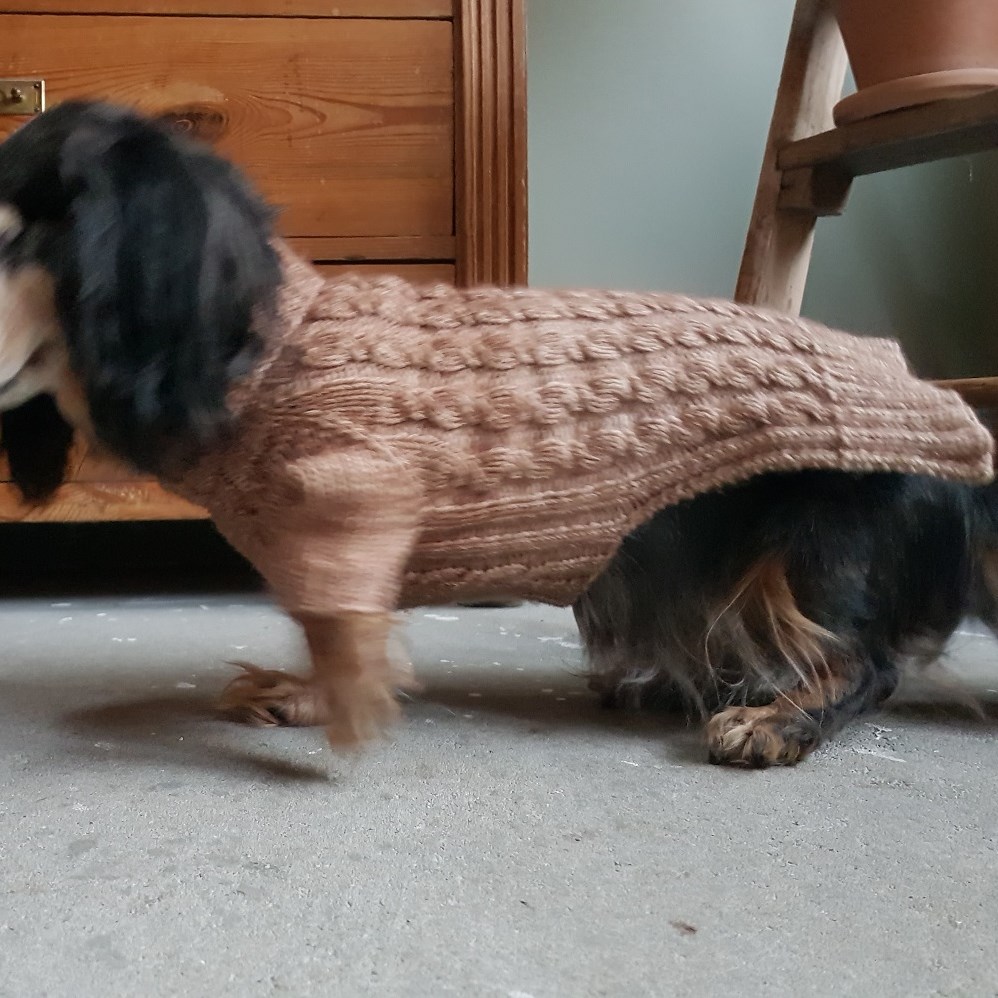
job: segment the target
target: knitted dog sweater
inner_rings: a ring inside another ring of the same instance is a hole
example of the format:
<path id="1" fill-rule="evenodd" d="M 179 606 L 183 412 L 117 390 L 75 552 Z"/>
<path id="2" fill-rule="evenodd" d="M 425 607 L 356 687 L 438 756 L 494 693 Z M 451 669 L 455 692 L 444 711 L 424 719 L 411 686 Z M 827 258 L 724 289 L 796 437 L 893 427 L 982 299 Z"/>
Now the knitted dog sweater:
<path id="1" fill-rule="evenodd" d="M 277 321 L 265 331 L 265 349 L 257 366 L 229 393 L 234 433 L 173 484 L 177 491 L 208 509 L 222 532 L 260 571 L 291 612 L 373 611 L 511 594 L 560 605 L 572 603 L 608 563 L 625 536 L 661 508 L 764 472 L 821 469 L 909 472 L 981 484 L 991 479 L 993 440 L 958 396 L 915 379 L 895 343 L 846 335 L 805 320 L 723 301 L 664 294 L 416 287 L 396 277 L 325 279 L 279 244 L 284 276 Z"/>

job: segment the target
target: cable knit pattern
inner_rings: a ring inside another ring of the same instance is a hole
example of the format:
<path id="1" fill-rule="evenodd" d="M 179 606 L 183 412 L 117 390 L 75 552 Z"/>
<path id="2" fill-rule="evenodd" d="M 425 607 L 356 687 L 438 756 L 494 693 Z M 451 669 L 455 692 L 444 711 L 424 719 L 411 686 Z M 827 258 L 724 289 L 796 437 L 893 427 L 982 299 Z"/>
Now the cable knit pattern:
<path id="1" fill-rule="evenodd" d="M 394 277 L 324 279 L 279 244 L 285 275 L 279 312 L 259 365 L 229 396 L 236 429 L 231 443 L 207 455 L 175 485 L 179 491 L 210 510 L 223 533 L 260 569 L 286 607 L 294 611 L 379 610 L 509 593 L 557 604 L 570 604 L 607 563 L 625 535 L 663 507 L 762 472 L 815 468 L 919 473 L 972 482 L 991 480 L 993 440 L 958 396 L 915 379 L 895 343 L 840 334 L 809 321 L 722 301 L 663 294 L 416 287 Z"/>

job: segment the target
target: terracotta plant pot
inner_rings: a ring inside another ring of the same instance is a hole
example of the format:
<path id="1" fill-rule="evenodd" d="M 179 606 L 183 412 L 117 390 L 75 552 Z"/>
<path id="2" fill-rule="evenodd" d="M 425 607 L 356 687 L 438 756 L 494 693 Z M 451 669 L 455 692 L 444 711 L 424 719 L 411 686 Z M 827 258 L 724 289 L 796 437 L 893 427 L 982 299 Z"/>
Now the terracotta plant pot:
<path id="1" fill-rule="evenodd" d="M 835 105 L 834 120 L 839 125 L 885 112 L 950 97 L 968 96 L 998 86 L 998 0 L 834 0 L 835 9 L 858 91 Z"/>

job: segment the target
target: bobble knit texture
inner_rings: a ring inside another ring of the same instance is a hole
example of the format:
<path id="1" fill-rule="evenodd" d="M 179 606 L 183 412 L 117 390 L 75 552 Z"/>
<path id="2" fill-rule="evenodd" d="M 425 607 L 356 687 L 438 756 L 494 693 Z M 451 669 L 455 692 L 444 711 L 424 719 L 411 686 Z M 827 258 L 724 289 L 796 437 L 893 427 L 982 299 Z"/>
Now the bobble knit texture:
<path id="1" fill-rule="evenodd" d="M 224 535 L 257 566 L 286 608 L 294 612 L 377 611 L 485 596 L 514 595 L 561 605 L 570 604 L 606 565 L 625 536 L 661 508 L 757 474 L 808 468 L 919 473 L 979 484 L 991 480 L 993 440 L 958 396 L 915 379 L 896 344 L 834 332 L 813 322 L 721 301 L 665 294 L 416 287 L 395 277 L 324 279 L 279 244 L 285 275 L 277 321 L 266 332 L 266 349 L 254 371 L 230 392 L 235 434 L 174 484 L 178 491 L 209 509 Z"/>

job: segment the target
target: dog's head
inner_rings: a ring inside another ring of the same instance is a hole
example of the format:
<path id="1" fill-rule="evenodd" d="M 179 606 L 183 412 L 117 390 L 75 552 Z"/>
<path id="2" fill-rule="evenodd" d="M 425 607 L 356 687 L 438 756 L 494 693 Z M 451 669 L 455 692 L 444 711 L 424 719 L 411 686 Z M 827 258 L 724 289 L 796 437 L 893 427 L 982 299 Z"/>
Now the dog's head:
<path id="1" fill-rule="evenodd" d="M 257 348 L 256 323 L 272 305 L 281 274 L 271 243 L 270 212 L 231 165 L 157 123 L 122 108 L 95 102 L 66 102 L 34 118 L 0 144 L 0 413 L 11 412 L 48 393 L 73 422 L 85 422 L 105 447 L 138 468 L 156 474 L 194 456 L 217 439 L 227 420 L 225 400 L 230 381 L 248 369 Z M 4 447 L 21 451 L 22 484 L 52 478 L 51 466 L 32 475 L 30 455 L 12 439 L 29 420 L 3 417 Z"/>

